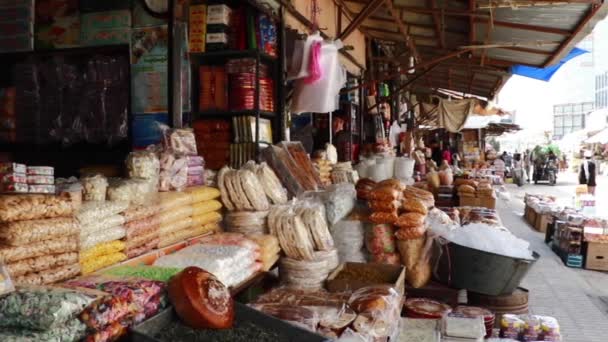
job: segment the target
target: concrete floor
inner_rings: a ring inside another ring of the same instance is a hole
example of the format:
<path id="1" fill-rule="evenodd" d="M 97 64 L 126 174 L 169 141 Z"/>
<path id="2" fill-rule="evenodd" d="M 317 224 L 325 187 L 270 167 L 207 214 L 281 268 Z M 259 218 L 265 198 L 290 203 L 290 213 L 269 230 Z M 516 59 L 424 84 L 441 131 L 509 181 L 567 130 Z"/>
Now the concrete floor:
<path id="1" fill-rule="evenodd" d="M 568 201 L 572 198 L 576 184 L 576 175 L 560 175 L 557 186 L 541 185 L 526 185 L 520 188 L 514 185 L 505 185 L 510 198 L 501 198 L 496 205 L 505 226 L 518 236 L 530 242 L 532 249 L 542 256 L 523 281 L 522 286 L 530 290 L 530 311 L 534 314 L 554 316 L 559 321 L 565 341 L 570 342 L 608 342 L 608 273 L 570 268 L 564 265 L 560 258 L 544 242 L 544 235 L 532 229 L 522 218 L 524 206 L 523 200 L 525 193 L 540 193 L 558 196 L 562 200 Z M 608 179 L 601 178 L 598 182 L 597 196 L 598 208 L 607 208 L 603 203 L 608 204 Z"/>

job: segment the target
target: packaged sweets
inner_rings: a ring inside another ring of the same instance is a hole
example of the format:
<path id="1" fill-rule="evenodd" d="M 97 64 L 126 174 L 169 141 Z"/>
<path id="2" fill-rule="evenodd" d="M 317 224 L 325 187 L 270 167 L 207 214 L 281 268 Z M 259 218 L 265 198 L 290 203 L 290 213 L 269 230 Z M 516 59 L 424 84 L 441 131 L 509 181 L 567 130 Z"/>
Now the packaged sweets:
<path id="1" fill-rule="evenodd" d="M 36 330 L 31 330 L 19 328 L 6 328 L 0 330 L 0 341 L 7 342 L 26 342 L 49 341 L 80 341 L 85 335 L 86 327 L 80 320 L 73 318 L 63 324 L 52 329 L 42 331 Z"/>
<path id="2" fill-rule="evenodd" d="M 56 193 L 56 189 L 55 185 L 50 185 L 36 184 L 34 185 L 28 185 L 28 192 L 34 194 L 38 193 L 39 194 L 54 194 Z"/>
<path id="3" fill-rule="evenodd" d="M 114 253 L 122 251 L 125 249 L 125 243 L 119 240 L 111 241 L 95 245 L 94 247 L 80 252 L 80 260 L 91 259 L 100 256 Z"/>
<path id="4" fill-rule="evenodd" d="M 0 262 L 8 263 L 35 257 L 52 254 L 66 253 L 67 252 L 78 251 L 79 245 L 79 238 L 76 234 L 72 236 L 69 236 L 55 239 L 32 243 L 22 246 L 8 247 L 10 246 L 0 246 Z"/>
<path id="5" fill-rule="evenodd" d="M 25 174 L 13 173 L 0 173 L 0 184 L 2 184 L 27 183 L 27 177 Z"/>
<path id="6" fill-rule="evenodd" d="M 27 193 L 29 190 L 28 185 L 25 183 L 2 183 L 4 184 L 0 184 L 0 193 Z"/>
<path id="7" fill-rule="evenodd" d="M 31 175 L 50 176 L 54 176 L 54 169 L 53 167 L 45 166 L 27 166 L 27 176 Z"/>
<path id="8" fill-rule="evenodd" d="M 26 165 L 17 163 L 7 162 L 0 162 L 0 173 L 14 173 L 25 174 L 27 173 L 27 169 Z"/>
<path id="9" fill-rule="evenodd" d="M 11 293 L 0 298 L 0 327 L 5 328 L 10 327 L 43 331 L 59 327 L 74 318 L 87 306 L 98 298 L 98 294 L 71 289 L 55 287 L 21 286 Z"/>
<path id="10" fill-rule="evenodd" d="M 78 253 L 74 252 L 70 252 L 66 253 L 47 255 L 25 259 L 12 263 L 7 264 L 7 268 L 12 277 L 16 277 L 24 275 L 28 273 L 45 271 L 52 268 L 74 264 L 78 262 Z"/>
<path id="11" fill-rule="evenodd" d="M 30 220 L 2 223 L 0 223 L 0 242 L 6 245 L 17 246 L 26 244 L 31 242 L 35 242 L 52 239 L 79 233 L 79 227 L 76 221 L 72 218 L 52 218 L 54 219 L 36 220 Z"/>
<path id="12" fill-rule="evenodd" d="M 55 180 L 54 176 L 34 175 L 27 175 L 27 176 L 26 180 L 28 184 L 33 185 L 39 184 L 40 185 L 51 185 L 55 184 Z"/>
<path id="13" fill-rule="evenodd" d="M 0 221 L 9 222 L 24 220 L 28 220 L 52 218 L 73 215 L 75 207 L 69 199 L 64 197 L 52 195 L 23 195 L 0 195 Z"/>
<path id="14" fill-rule="evenodd" d="M 160 162 L 155 152 L 149 151 L 136 151 L 130 153 L 126 161 L 128 174 L 130 178 L 140 178 L 152 180 L 158 180 L 159 176 L 160 168 Z"/>
<path id="15" fill-rule="evenodd" d="M 15 277 L 15 283 L 19 285 L 42 285 L 51 284 L 59 282 L 75 277 L 81 273 L 80 265 L 77 263 L 69 265 L 61 266 L 46 270 L 35 273 L 29 273 L 23 276 Z"/>
<path id="16" fill-rule="evenodd" d="M 84 197 L 83 195 L 85 201 L 104 201 L 106 198 L 106 193 L 108 185 L 107 177 L 99 174 L 98 175 L 88 176 L 81 179 L 84 190 Z"/>

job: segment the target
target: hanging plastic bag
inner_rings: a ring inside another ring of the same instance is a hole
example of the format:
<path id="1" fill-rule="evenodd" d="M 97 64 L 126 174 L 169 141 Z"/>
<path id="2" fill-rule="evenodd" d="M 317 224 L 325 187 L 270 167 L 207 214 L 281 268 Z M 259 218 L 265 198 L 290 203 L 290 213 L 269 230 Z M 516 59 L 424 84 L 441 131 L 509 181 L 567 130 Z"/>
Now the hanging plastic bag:
<path id="1" fill-rule="evenodd" d="M 297 42 L 294 51 L 294 59 L 292 59 L 292 71 L 297 71 L 296 75 L 288 75 L 287 80 L 291 80 L 304 78 L 309 76 L 309 68 L 310 54 L 312 46 L 314 42 L 322 42 L 323 38 L 321 37 L 319 31 L 313 34 L 308 36 L 306 40 L 299 44 Z M 301 49 L 301 55 L 296 55 L 298 49 Z"/>

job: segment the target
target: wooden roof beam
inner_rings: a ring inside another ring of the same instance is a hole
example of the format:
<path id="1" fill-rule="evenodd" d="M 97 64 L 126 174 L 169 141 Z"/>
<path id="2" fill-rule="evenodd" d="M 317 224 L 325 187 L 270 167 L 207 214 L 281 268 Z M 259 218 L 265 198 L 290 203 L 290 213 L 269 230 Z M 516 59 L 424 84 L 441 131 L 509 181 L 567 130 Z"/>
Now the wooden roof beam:
<path id="1" fill-rule="evenodd" d="M 415 59 L 420 60 L 420 57 L 417 51 L 416 45 L 412 37 L 410 37 L 408 28 L 406 28 L 402 21 L 401 15 L 402 14 L 395 9 L 393 4 L 393 0 L 385 0 L 384 2 L 394 20 L 405 39 Z"/>
<path id="2" fill-rule="evenodd" d="M 370 0 L 366 5 L 352 20 L 349 24 L 337 37 L 339 39 L 344 40 L 362 24 L 362 22 L 375 12 L 384 2 L 384 0 Z"/>
<path id="3" fill-rule="evenodd" d="M 448 16 L 462 16 L 466 17 L 471 16 L 487 18 L 489 14 L 466 10 L 458 10 L 446 9 L 442 11 L 441 9 L 435 9 L 423 7 L 410 6 L 398 5 L 393 5 L 395 9 L 413 13 L 432 15 L 434 13 L 442 13 Z M 344 1 L 355 3 L 364 4 L 368 4 L 368 0 L 346 0 Z"/>
<path id="4" fill-rule="evenodd" d="M 434 23 L 436 36 L 439 42 L 439 46 L 442 48 L 445 48 L 445 36 L 443 31 L 442 18 L 438 12 L 433 12 L 433 15 L 432 13 Z M 437 2 L 436 0 L 427 0 L 430 2 L 430 6 L 434 9 L 438 9 Z M 441 13 L 443 14 L 443 8 Z"/>

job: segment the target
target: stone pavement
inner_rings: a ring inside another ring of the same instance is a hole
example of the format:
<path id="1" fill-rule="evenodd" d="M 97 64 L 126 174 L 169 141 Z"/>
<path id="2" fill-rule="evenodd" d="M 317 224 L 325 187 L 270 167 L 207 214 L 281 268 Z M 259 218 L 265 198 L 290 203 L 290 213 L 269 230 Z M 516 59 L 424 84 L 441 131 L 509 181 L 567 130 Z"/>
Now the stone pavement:
<path id="1" fill-rule="evenodd" d="M 534 314 L 554 316 L 559 321 L 565 342 L 608 342 L 608 273 L 569 268 L 565 266 L 561 260 L 544 241 L 544 235 L 532 229 L 522 218 L 524 206 L 523 199 L 525 193 L 544 193 L 562 196 L 570 196 L 576 184 L 565 182 L 568 184 L 554 186 L 540 185 L 526 185 L 522 188 L 512 185 L 505 185 L 510 195 L 510 199 L 501 198 L 497 202 L 497 208 L 505 226 L 509 228 L 515 235 L 530 242 L 532 249 L 542 256 L 536 263 L 523 281 L 522 286 L 530 290 L 530 311 Z"/>

